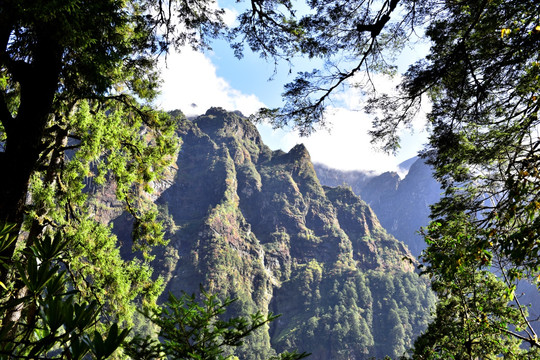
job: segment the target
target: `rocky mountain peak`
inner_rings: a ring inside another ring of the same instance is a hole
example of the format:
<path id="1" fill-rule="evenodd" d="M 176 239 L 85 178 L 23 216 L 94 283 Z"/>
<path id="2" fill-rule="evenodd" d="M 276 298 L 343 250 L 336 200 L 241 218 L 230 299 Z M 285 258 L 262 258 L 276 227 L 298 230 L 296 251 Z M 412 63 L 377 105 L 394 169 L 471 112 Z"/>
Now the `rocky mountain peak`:
<path id="1" fill-rule="evenodd" d="M 399 168 L 409 172 L 402 180 L 396 172 L 387 172 L 377 176 L 363 172 L 343 172 L 338 170 L 317 166 L 317 174 L 322 183 L 326 185 L 346 184 L 351 186 L 355 193 L 368 203 L 375 212 L 382 225 L 393 235 L 406 244 L 415 256 L 419 256 L 425 245 L 424 240 L 417 234 L 421 227 L 429 225 L 430 205 L 438 201 L 442 190 L 437 182 L 433 177 L 432 170 L 421 158 L 415 157 L 400 164 Z"/>
<path id="2" fill-rule="evenodd" d="M 305 145 L 297 145 L 288 152 L 271 151 L 262 142 L 255 126 L 240 115 L 213 107 L 196 120 L 179 122 L 183 143 L 178 157 L 176 178 L 157 200 L 171 240 L 168 247 L 156 255 L 155 268 L 166 281 L 166 292 L 196 292 L 200 285 L 213 292 L 238 299 L 230 311 L 236 314 L 246 314 L 258 311 L 284 314 L 270 328 L 262 329 L 251 342 L 240 349 L 239 358 L 265 359 L 279 351 L 296 349 L 313 353 L 311 359 L 359 359 L 400 355 L 426 325 L 433 297 L 429 291 L 427 281 L 417 276 L 410 262 L 403 261 L 403 257 L 412 257 L 406 247 L 383 229 L 370 207 L 348 188 L 323 188 L 316 175 Z M 394 327 L 401 327 L 405 333 L 398 340 L 389 335 Z M 407 316 L 390 318 L 391 309 L 406 309 Z"/>
<path id="3" fill-rule="evenodd" d="M 304 144 L 296 144 L 288 153 L 289 157 L 293 159 L 311 159 L 308 151 Z"/>
<path id="4" fill-rule="evenodd" d="M 214 137 L 224 137 L 222 138 L 233 137 L 239 139 L 251 141 L 258 145 L 262 144 L 262 140 L 254 124 L 251 122 L 239 112 L 229 112 L 219 107 L 214 107 L 207 110 L 205 114 L 195 119 L 194 122 L 203 132 L 210 134 Z"/>

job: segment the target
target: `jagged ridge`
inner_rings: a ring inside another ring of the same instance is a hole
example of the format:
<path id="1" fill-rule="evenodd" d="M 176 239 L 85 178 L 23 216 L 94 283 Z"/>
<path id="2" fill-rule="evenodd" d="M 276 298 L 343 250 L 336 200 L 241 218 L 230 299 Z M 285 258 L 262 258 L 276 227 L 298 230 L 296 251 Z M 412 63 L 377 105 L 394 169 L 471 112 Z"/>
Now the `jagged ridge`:
<path id="1" fill-rule="evenodd" d="M 303 145 L 298 145 L 288 152 L 272 151 L 264 145 L 254 125 L 238 114 L 213 107 L 204 115 L 192 121 L 181 121 L 182 149 L 178 158 L 176 179 L 157 201 L 170 219 L 170 245 L 156 259 L 157 270 L 167 279 L 167 290 L 176 293 L 181 291 L 196 292 L 200 283 L 208 289 L 239 299 L 230 310 L 235 313 L 246 313 L 258 310 L 284 314 L 271 328 L 263 329 L 242 348 L 238 356 L 247 359 L 263 359 L 277 351 L 296 349 L 313 353 L 312 359 L 356 359 L 401 355 L 425 326 L 433 299 L 426 282 L 414 273 L 414 265 L 403 258 L 413 258 L 404 245 L 385 232 L 369 207 L 348 188 L 323 188 L 317 178 L 309 154 Z"/>

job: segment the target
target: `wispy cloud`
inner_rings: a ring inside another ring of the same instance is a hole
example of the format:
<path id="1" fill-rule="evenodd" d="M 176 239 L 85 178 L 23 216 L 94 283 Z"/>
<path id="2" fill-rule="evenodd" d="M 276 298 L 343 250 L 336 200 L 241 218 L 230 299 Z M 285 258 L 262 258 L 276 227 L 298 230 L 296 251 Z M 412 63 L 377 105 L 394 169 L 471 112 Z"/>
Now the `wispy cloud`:
<path id="1" fill-rule="evenodd" d="M 387 154 L 375 148 L 371 143 L 369 132 L 372 128 L 372 118 L 362 111 L 366 98 L 358 87 L 351 87 L 334 96 L 334 106 L 327 109 L 326 117 L 328 129 L 320 129 L 308 137 L 300 137 L 297 132 L 278 130 L 273 130 L 267 125 L 260 125 L 259 129 L 263 135 L 263 139 L 274 148 L 278 147 L 286 151 L 299 143 L 303 143 L 309 151 L 313 161 L 322 163 L 330 167 L 345 170 L 373 170 L 380 173 L 387 171 L 400 171 L 397 165 L 401 162 L 415 156 L 427 140 L 427 134 L 424 129 L 425 123 L 425 113 L 429 110 L 429 106 L 424 107 L 412 124 L 412 129 L 401 129 L 399 133 L 401 138 L 402 148 L 396 156 Z M 393 78 L 380 75 L 371 75 L 371 80 L 375 85 L 378 93 L 395 93 L 397 85 L 401 79 L 399 75 Z M 366 78 L 356 79 L 364 82 Z"/>
<path id="2" fill-rule="evenodd" d="M 414 156 L 426 140 L 426 133 L 421 129 L 426 120 L 421 116 L 413 125 L 414 132 L 412 136 L 408 130 L 401 131 L 402 149 L 397 158 L 373 149 L 368 132 L 371 128 L 371 118 L 361 111 L 365 98 L 359 88 L 351 87 L 336 96 L 333 107 L 329 108 L 327 116 L 330 130 L 319 130 L 309 137 L 300 137 L 297 132 L 281 130 L 273 131 L 269 125 L 258 125 L 265 143 L 273 149 L 280 148 L 287 151 L 298 143 L 304 143 L 309 151 L 313 161 L 322 163 L 328 166 L 345 170 L 362 169 L 380 172 L 392 170 L 396 172 L 398 163 Z M 219 106 L 231 111 L 239 110 L 246 115 L 252 114 L 265 104 L 254 94 L 246 93 L 239 89 L 233 88 L 227 80 L 217 75 L 216 66 L 209 57 L 204 54 L 186 48 L 179 54 L 170 54 L 166 61 L 161 62 L 163 83 L 162 94 L 156 104 L 165 110 L 181 109 L 188 116 L 203 114 L 209 107 Z M 387 77 L 377 76 L 371 78 L 376 85 L 378 92 L 393 92 L 400 79 L 399 77 L 391 79 Z M 263 75 L 261 79 L 253 79 L 252 82 L 260 82 L 262 91 L 267 84 Z M 211 58 L 215 61 L 220 61 L 219 56 Z"/>
<path id="3" fill-rule="evenodd" d="M 226 80 L 217 76 L 215 66 L 208 57 L 189 48 L 185 48 L 179 53 L 168 54 L 167 60 L 163 59 L 160 64 L 162 71 L 162 95 L 158 98 L 156 105 L 165 110 L 181 109 L 188 116 L 203 114 L 209 107 L 216 106 L 222 107 L 228 110 L 238 110 L 247 115 L 252 114 L 264 105 L 254 94 L 244 94 L 239 90 L 232 88 Z"/>

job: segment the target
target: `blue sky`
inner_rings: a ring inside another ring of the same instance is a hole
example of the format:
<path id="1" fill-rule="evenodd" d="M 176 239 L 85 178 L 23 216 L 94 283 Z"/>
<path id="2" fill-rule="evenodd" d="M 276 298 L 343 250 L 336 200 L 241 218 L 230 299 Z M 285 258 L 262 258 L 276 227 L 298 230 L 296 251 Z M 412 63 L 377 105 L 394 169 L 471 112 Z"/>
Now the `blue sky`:
<path id="1" fill-rule="evenodd" d="M 263 106 L 272 107 L 280 106 L 284 84 L 294 79 L 297 71 L 310 70 L 313 66 L 306 60 L 299 59 L 289 74 L 289 66 L 282 64 L 274 75 L 274 64 L 261 59 L 258 55 L 246 51 L 244 58 L 240 60 L 234 57 L 232 51 L 225 42 L 215 42 L 212 51 L 201 54 L 186 48 L 179 53 L 171 53 L 167 58 L 166 64 L 162 62 L 162 94 L 156 104 L 166 110 L 180 109 L 186 114 L 191 116 L 203 113 L 211 106 L 220 106 L 228 110 L 240 110 L 247 116 Z M 415 155 L 426 141 L 426 134 L 422 131 L 423 119 L 419 118 L 415 125 L 413 135 L 408 130 L 402 133 L 402 149 L 395 158 L 372 149 L 368 133 L 371 121 L 367 115 L 361 112 L 362 98 L 356 89 L 348 89 L 337 95 L 339 106 L 330 109 L 327 117 L 331 123 L 330 130 L 319 130 L 310 137 L 301 137 L 295 132 L 287 129 L 273 131 L 269 125 L 258 125 L 264 142 L 274 150 L 279 148 L 286 151 L 299 143 L 305 144 L 314 162 L 319 162 L 331 167 L 346 170 L 360 169 L 381 172 L 396 169 L 397 164 Z M 404 71 L 409 64 L 427 52 L 427 44 L 421 44 L 412 49 L 407 50 L 398 63 L 400 71 Z M 376 86 L 383 91 L 391 91 L 400 80 L 377 76 Z"/>

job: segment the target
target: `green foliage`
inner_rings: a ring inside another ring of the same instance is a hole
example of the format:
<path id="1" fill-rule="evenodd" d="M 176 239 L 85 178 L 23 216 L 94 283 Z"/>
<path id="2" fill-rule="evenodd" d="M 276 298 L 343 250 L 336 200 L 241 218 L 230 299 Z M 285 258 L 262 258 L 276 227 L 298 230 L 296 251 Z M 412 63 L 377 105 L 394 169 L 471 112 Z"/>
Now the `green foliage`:
<path id="1" fill-rule="evenodd" d="M 64 238 L 60 233 L 44 235 L 38 242 L 17 254 L 17 261 L 14 267 L 9 259 L 0 259 L 0 266 L 7 270 L 9 282 L 0 286 L 0 310 L 3 315 L 2 322 L 3 326 L 0 332 L 0 359 L 33 358 L 61 358 L 82 359 L 89 356 L 94 359 L 106 359 L 112 355 L 128 335 L 129 329 L 119 329 L 117 322 L 98 327 L 101 331 L 94 330 L 100 319 L 102 308 L 96 300 L 88 301 L 79 291 L 73 290 L 70 277 L 66 271 L 67 251 L 69 240 Z M 8 226 L 4 224 L 0 229 L 0 247 L 4 248 L 16 239 L 16 226 Z M 25 284 L 23 290 L 19 287 L 17 283 Z M 13 309 L 18 312 L 18 316 L 14 316 Z M 8 323 L 12 326 L 4 326 Z"/>
<path id="2" fill-rule="evenodd" d="M 300 265 L 294 269 L 291 280 L 283 284 L 289 297 L 282 300 L 278 298 L 275 302 L 287 301 L 286 311 L 283 315 L 290 318 L 286 325 L 275 327 L 278 332 L 275 341 L 278 349 L 298 348 L 309 349 L 323 358 L 346 359 L 352 356 L 364 358 L 381 358 L 387 355 L 397 358 L 405 353 L 412 345 L 417 336 L 425 329 L 429 320 L 429 310 L 435 302 L 433 295 L 429 293 L 427 282 L 413 273 L 399 272 L 385 273 L 378 271 L 363 272 L 349 269 L 330 269 L 326 271 L 315 260 L 305 265 Z M 290 293 L 296 294 L 291 297 Z"/>
<path id="3" fill-rule="evenodd" d="M 444 2 L 434 7 L 433 18 L 425 32 L 433 43 L 427 59 L 410 67 L 401 86 L 401 99 L 381 98 L 374 100 L 388 112 L 377 121 L 375 135 L 385 139 L 390 148 L 394 141 L 392 128 L 413 118 L 402 109 L 417 109 L 424 94 L 432 100 L 432 110 L 429 116 L 431 131 L 430 141 L 424 155 L 433 166 L 445 192 L 441 201 L 432 208 L 433 223 L 423 232 L 428 246 L 423 256 L 426 263 L 424 271 L 432 277 L 433 287 L 441 298 L 434 323 L 416 345 L 416 355 L 427 358 L 467 357 L 495 358 L 501 355 L 511 358 L 534 356 L 540 347 L 533 318 L 527 314 L 526 307 L 515 294 L 516 287 L 522 283 L 538 284 L 540 270 L 538 236 L 540 218 L 538 169 L 540 165 L 538 128 L 539 54 L 539 4 L 534 1 L 472 1 L 468 2 Z"/>
<path id="4" fill-rule="evenodd" d="M 415 0 L 374 2 L 370 1 L 308 1 L 301 4 L 291 1 L 266 1 L 259 0 L 251 2 L 251 7 L 238 17 L 238 24 L 232 31 L 231 37 L 242 40 L 232 44 L 239 57 L 245 44 L 265 58 L 281 59 L 288 61 L 296 56 L 319 59 L 331 66 L 298 73 L 294 81 L 285 85 L 283 96 L 286 104 L 281 108 L 269 109 L 261 109 L 257 118 L 269 118 L 276 127 L 294 125 L 304 134 L 308 134 L 318 125 L 325 126 L 325 110 L 335 99 L 333 95 L 345 86 L 359 86 L 371 89 L 373 85 L 368 77 L 358 80 L 360 73 L 365 70 L 393 74 L 397 68 L 390 61 L 403 46 L 415 28 L 423 24 L 425 13 L 432 7 L 432 2 Z"/>
<path id="5" fill-rule="evenodd" d="M 513 306 L 508 306 L 514 295 L 510 293 L 508 287 L 490 272 L 463 267 L 455 272 L 449 280 L 434 282 L 434 287 L 441 296 L 436 309 L 434 321 L 430 324 L 426 332 L 415 342 L 414 357 L 422 359 L 444 359 L 454 357 L 458 354 L 464 358 L 470 359 L 479 358 L 496 358 L 502 356 L 506 359 L 513 359 L 534 358 L 538 357 L 538 349 L 521 347 L 521 342 L 525 339 L 519 333 L 528 327 L 527 323 L 522 320 L 527 311 Z M 515 323 L 515 328 L 508 326 Z"/>
<path id="6" fill-rule="evenodd" d="M 146 262 L 135 259 L 128 261 L 121 257 L 116 238 L 112 233 L 110 227 L 101 223 L 99 215 L 99 203 L 122 200 L 135 219 L 133 234 L 133 248 L 140 251 L 149 260 L 149 251 L 154 245 L 164 244 L 162 226 L 157 220 L 157 207 L 150 200 L 147 191 L 151 182 L 158 179 L 165 167 L 169 165 L 177 148 L 170 119 L 156 112 L 154 121 L 159 131 L 144 130 L 143 118 L 129 112 L 125 107 L 112 103 L 110 107 L 94 105 L 93 109 L 89 102 L 81 102 L 73 115 L 66 119 L 66 126 L 77 140 L 72 144 L 70 156 L 58 155 L 59 165 L 42 172 L 34 172 L 31 183 L 32 203 L 28 208 L 27 225 L 34 232 L 38 232 L 46 226 L 62 233 L 69 242 L 68 250 L 70 262 L 69 267 L 77 288 L 83 294 L 97 297 L 113 315 L 124 321 L 130 322 L 134 312 L 134 300 L 138 297 L 149 303 L 154 302 L 161 289 L 161 280 L 151 279 L 152 270 Z"/>
<path id="7" fill-rule="evenodd" d="M 165 357 L 176 359 L 219 360 L 234 359 L 234 349 L 241 345 L 245 339 L 257 329 L 276 319 L 272 314 L 264 315 L 259 312 L 252 314 L 249 318 L 241 317 L 233 317 L 226 320 L 222 319 L 227 309 L 234 301 L 230 299 L 219 301 L 217 295 L 201 290 L 201 301 L 197 301 L 195 295 L 189 296 L 185 294 L 178 298 L 169 293 L 169 300 L 161 307 L 146 313 L 147 318 L 160 327 L 159 339 L 135 337 L 126 346 L 126 352 L 134 359 L 149 359 Z M 285 353 L 270 359 L 291 360 L 305 358 L 307 354 Z"/>
<path id="8" fill-rule="evenodd" d="M 415 340 L 424 330 L 431 318 L 429 313 L 435 303 L 435 297 L 432 292 L 427 291 L 429 284 L 425 278 L 419 278 L 417 274 L 399 271 L 392 274 L 372 271 L 369 278 L 369 282 L 373 299 L 373 319 L 372 332 L 374 337 L 382 340 L 379 344 L 375 344 L 375 354 L 380 357 L 387 355 L 396 358 L 405 354 L 406 350 L 411 348 Z M 390 349 L 383 344 L 392 344 L 392 348 Z"/>

